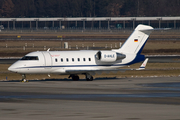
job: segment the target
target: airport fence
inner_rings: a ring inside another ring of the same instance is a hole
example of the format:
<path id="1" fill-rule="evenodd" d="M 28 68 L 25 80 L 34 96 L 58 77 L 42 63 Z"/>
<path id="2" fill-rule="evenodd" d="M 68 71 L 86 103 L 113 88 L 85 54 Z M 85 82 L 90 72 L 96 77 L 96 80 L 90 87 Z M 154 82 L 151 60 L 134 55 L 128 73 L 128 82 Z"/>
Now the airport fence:
<path id="1" fill-rule="evenodd" d="M 55 33 L 106 33 L 104 34 L 109 33 L 128 33 L 133 31 L 133 29 L 131 28 L 124 28 L 126 29 L 120 28 L 122 29 L 113 28 L 107 29 L 109 28 L 100 28 L 102 29 L 96 28 L 85 28 L 87 29 L 79 28 L 67 28 L 63 29 L 55 28 L 37 28 L 39 29 L 33 28 L 15 28 L 17 29 L 9 28 L 5 28 L 7 29 L 2 29 L 0 32 L 0 34 L 7 33 L 50 33 L 48 34 Z M 173 32 L 180 32 L 180 29 L 178 28 L 173 28 L 169 30 L 168 31 L 172 33 Z"/>

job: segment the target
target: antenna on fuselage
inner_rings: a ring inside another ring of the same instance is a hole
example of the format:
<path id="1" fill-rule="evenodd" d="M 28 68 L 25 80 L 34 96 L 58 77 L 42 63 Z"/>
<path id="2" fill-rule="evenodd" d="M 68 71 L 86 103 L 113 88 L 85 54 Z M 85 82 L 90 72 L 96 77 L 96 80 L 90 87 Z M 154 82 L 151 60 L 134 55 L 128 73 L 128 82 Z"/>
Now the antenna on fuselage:
<path id="1" fill-rule="evenodd" d="M 50 47 L 47 51 L 48 53 L 50 51 Z"/>

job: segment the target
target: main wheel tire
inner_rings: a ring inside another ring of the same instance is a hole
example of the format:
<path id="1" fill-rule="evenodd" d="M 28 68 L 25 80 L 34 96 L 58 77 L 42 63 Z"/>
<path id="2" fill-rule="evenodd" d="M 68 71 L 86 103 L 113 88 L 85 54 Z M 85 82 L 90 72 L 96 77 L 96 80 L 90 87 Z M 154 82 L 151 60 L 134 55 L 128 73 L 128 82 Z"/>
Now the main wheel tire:
<path id="1" fill-rule="evenodd" d="M 79 80 L 79 76 L 72 76 L 72 80 L 74 81 L 78 81 Z"/>

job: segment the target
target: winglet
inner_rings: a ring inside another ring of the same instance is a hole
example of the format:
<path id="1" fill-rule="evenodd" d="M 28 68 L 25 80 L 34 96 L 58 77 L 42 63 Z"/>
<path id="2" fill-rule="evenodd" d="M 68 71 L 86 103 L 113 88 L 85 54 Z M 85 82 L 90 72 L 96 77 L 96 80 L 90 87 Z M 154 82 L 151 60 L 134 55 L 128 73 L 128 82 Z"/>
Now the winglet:
<path id="1" fill-rule="evenodd" d="M 146 58 L 145 60 L 140 67 L 141 68 L 135 69 L 138 70 L 144 70 L 146 66 L 149 59 L 150 58 Z"/>

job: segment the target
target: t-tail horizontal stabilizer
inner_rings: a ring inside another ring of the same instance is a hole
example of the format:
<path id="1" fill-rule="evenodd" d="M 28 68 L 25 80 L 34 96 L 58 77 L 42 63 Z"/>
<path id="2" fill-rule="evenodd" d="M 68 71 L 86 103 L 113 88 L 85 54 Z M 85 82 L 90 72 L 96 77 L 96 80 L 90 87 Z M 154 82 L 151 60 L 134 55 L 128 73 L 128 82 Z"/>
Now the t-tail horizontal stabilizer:
<path id="1" fill-rule="evenodd" d="M 138 70 L 144 70 L 146 66 L 149 59 L 147 57 L 145 60 L 140 67 L 141 68 L 135 69 Z"/>

